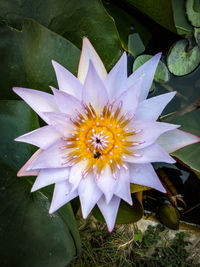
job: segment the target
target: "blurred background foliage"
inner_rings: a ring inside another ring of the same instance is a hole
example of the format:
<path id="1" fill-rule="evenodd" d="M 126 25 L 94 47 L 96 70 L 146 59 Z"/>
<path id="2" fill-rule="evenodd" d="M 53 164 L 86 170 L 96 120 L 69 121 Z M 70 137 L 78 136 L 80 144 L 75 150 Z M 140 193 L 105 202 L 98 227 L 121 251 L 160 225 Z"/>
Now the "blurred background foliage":
<path id="1" fill-rule="evenodd" d="M 128 69 L 129 75 L 156 53 L 162 51 L 163 55 L 156 72 L 150 92 L 149 97 L 171 91 L 177 91 L 176 96 L 164 111 L 159 120 L 180 124 L 182 129 L 200 136 L 200 65 L 200 0 L 115 0 L 84 0 L 80 1 L 74 0 L 0 0 L 0 7 L 0 120 L 1 126 L 0 175 L 0 239 L 2 243 L 0 247 L 0 266 L 66 266 L 80 251 L 80 238 L 75 218 L 80 206 L 79 200 L 76 199 L 52 215 L 47 214 L 52 194 L 52 187 L 30 194 L 30 189 L 34 178 L 16 178 L 17 171 L 27 160 L 36 149 L 30 145 L 13 142 L 14 138 L 39 127 L 40 123 L 37 116 L 12 91 L 13 86 L 27 87 L 50 92 L 49 85 L 56 87 L 56 79 L 51 62 L 53 58 L 76 75 L 78 66 L 83 36 L 87 36 L 101 57 L 108 71 L 112 68 L 125 49 L 128 55 Z M 195 224 L 200 226 L 200 197 L 199 193 L 200 185 L 200 144 L 193 144 L 172 154 L 177 160 L 177 164 L 173 166 L 166 164 L 155 164 L 155 168 L 163 184 L 167 190 L 167 194 L 162 194 L 143 186 L 131 185 L 131 190 L 135 205 L 130 206 L 122 201 L 117 219 L 118 224 L 137 222 L 145 212 L 152 212 L 169 228 L 178 229 L 180 220 Z M 92 212 L 96 219 L 104 221 L 100 212 L 96 206 Z"/>

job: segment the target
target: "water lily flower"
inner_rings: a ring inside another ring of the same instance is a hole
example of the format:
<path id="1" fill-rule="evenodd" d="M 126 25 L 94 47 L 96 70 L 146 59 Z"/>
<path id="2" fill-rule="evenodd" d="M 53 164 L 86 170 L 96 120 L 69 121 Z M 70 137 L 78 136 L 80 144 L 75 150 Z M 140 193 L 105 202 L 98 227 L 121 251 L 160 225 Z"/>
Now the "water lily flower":
<path id="1" fill-rule="evenodd" d="M 108 74 L 100 58 L 87 38 L 83 38 L 83 45 L 79 65 L 77 78 L 57 62 L 52 61 L 57 78 L 59 90 L 51 87 L 53 94 L 25 88 L 13 88 L 14 92 L 20 96 L 47 124 L 47 125 L 16 138 L 16 141 L 25 142 L 40 147 L 37 151 L 19 171 L 17 176 L 37 176 L 31 192 L 51 184 L 56 184 L 50 209 L 51 214 L 74 198 L 79 196 L 81 205 L 82 214 L 85 219 L 93 208 L 97 204 L 106 221 L 109 231 L 113 230 L 121 198 L 131 205 L 132 201 L 130 189 L 130 183 L 148 186 L 162 192 L 165 190 L 151 164 L 153 162 L 163 162 L 172 163 L 176 161 L 168 154 L 182 147 L 200 141 L 198 137 L 177 129 L 180 126 L 156 121 L 165 107 L 174 96 L 175 91 L 146 99 L 160 58 L 160 53 L 156 55 L 134 72 L 131 76 L 127 77 L 127 57 L 125 52 L 117 63 Z"/>

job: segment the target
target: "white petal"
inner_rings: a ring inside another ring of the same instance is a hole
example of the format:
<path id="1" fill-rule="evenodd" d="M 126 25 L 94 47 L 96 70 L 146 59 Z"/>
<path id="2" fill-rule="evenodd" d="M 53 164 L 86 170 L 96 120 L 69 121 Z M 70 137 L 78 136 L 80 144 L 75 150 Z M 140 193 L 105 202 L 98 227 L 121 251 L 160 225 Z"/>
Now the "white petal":
<path id="1" fill-rule="evenodd" d="M 137 134 L 134 135 L 129 137 L 128 140 L 128 141 L 137 142 L 144 142 L 137 146 L 134 146 L 134 149 L 140 149 L 148 146 L 154 143 L 159 136 L 168 131 L 174 130 L 175 129 L 179 127 L 179 125 L 169 124 L 171 123 L 157 122 L 149 122 L 137 121 L 133 121 L 130 128 L 132 128 L 133 127 L 135 131 L 143 130 Z"/>
<path id="2" fill-rule="evenodd" d="M 124 52 L 122 56 L 113 68 L 106 77 L 104 83 L 107 89 L 109 97 L 109 100 L 112 102 L 114 98 L 117 98 L 121 93 L 127 89 L 127 59 L 126 52 Z"/>
<path id="3" fill-rule="evenodd" d="M 103 195 L 97 203 L 98 206 L 104 217 L 109 231 L 112 232 L 113 228 L 114 228 L 115 222 L 117 215 L 120 202 L 120 198 L 113 196 L 113 197 L 109 203 L 110 204 L 107 204 L 104 196 Z"/>
<path id="4" fill-rule="evenodd" d="M 70 72 L 68 70 L 58 63 L 52 60 L 52 62 L 54 69 L 55 70 L 58 84 L 58 86 L 60 90 L 65 92 L 76 97 L 76 98 L 81 99 L 82 91 L 82 85 L 78 79 Z"/>
<path id="5" fill-rule="evenodd" d="M 64 205 L 70 201 L 74 198 L 78 196 L 78 194 L 77 190 L 72 192 L 73 193 L 69 193 L 71 188 L 71 186 L 67 179 L 64 181 L 60 182 L 55 184 L 54 193 L 53 192 L 53 197 L 50 208 L 49 212 L 50 214 L 54 212 Z"/>
<path id="6" fill-rule="evenodd" d="M 83 88 L 83 93 L 82 98 L 83 102 L 87 104 L 91 103 L 93 107 L 94 107 L 96 111 L 101 111 L 108 101 L 108 95 L 105 87 L 102 80 L 101 80 L 96 71 L 94 67 L 92 62 L 90 61 L 87 75 Z"/>
<path id="7" fill-rule="evenodd" d="M 127 202 L 131 205 L 132 205 L 132 201 L 130 189 L 130 174 L 129 170 L 127 170 L 121 169 L 119 172 L 120 176 L 118 178 L 118 182 L 114 192 L 115 195 Z"/>
<path id="8" fill-rule="evenodd" d="M 169 153 L 171 153 L 181 148 L 194 143 L 200 142 L 200 137 L 194 135 L 190 133 L 180 130 L 177 129 L 166 133 L 159 137 L 159 138 L 157 141 L 157 142 L 163 149 Z"/>
<path id="9" fill-rule="evenodd" d="M 134 114 L 136 110 L 138 105 L 139 97 L 141 89 L 141 86 L 143 78 L 142 76 L 141 78 L 137 80 L 135 84 L 134 84 L 121 94 L 118 99 L 117 99 L 115 103 L 120 103 L 118 102 L 122 101 L 121 114 L 123 114 L 128 111 L 132 114 Z"/>
<path id="10" fill-rule="evenodd" d="M 74 191 L 78 187 L 81 180 L 82 178 L 83 180 L 82 174 L 86 167 L 88 163 L 88 161 L 86 160 L 82 160 L 71 167 L 70 175 L 69 177 L 69 181 L 72 185 L 72 189 L 70 190 Z"/>
<path id="11" fill-rule="evenodd" d="M 31 157 L 18 172 L 17 175 L 18 177 L 25 176 L 37 176 L 39 174 L 39 170 L 35 169 L 37 170 L 27 170 L 30 164 L 42 153 L 42 149 L 38 149 Z"/>
<path id="12" fill-rule="evenodd" d="M 28 166 L 27 170 L 39 169 L 46 168 L 66 168 L 66 167 L 64 164 L 63 166 L 64 160 L 62 157 L 66 155 L 66 150 L 61 149 L 65 144 L 65 142 L 61 140 L 59 140 L 45 150 L 41 152 L 37 158 Z"/>
<path id="13" fill-rule="evenodd" d="M 78 192 L 81 204 L 81 207 L 83 218 L 86 218 L 93 208 L 102 195 L 102 193 L 101 191 L 96 184 L 95 179 L 95 178 L 92 174 L 88 174 L 85 178 L 82 179 L 80 183 L 78 188 Z"/>
<path id="14" fill-rule="evenodd" d="M 53 95 L 40 91 L 35 90 L 31 89 L 21 88 L 16 87 L 12 90 L 17 94 L 34 110 L 44 121 L 48 123 L 48 118 L 42 113 L 45 112 L 57 112 L 58 110 L 58 108 L 55 102 L 54 97 Z"/>
<path id="15" fill-rule="evenodd" d="M 55 128 L 58 132 L 64 136 L 67 136 L 74 131 L 74 126 L 70 119 L 70 116 L 66 114 L 62 113 L 47 112 L 43 114 L 48 118 L 49 122 L 50 125 Z"/>
<path id="16" fill-rule="evenodd" d="M 69 175 L 69 168 L 55 168 L 53 169 L 44 169 L 40 170 L 38 177 L 37 177 L 31 190 L 31 192 L 33 192 L 48 185 L 60 182 L 68 179 Z"/>
<path id="17" fill-rule="evenodd" d="M 52 144 L 61 137 L 61 134 L 57 131 L 51 126 L 45 126 L 40 128 L 23 135 L 15 139 L 15 141 L 23 142 L 31 144 L 39 147 L 43 149 L 45 149 Z"/>
<path id="18" fill-rule="evenodd" d="M 159 116 L 162 112 L 166 106 L 171 100 L 174 96 L 175 96 L 176 92 L 169 92 L 171 93 L 162 94 L 158 96 L 150 98 L 139 103 L 136 113 L 135 119 L 138 120 L 149 121 L 153 121 L 157 120 Z"/>
<path id="19" fill-rule="evenodd" d="M 131 176 L 131 182 L 135 184 L 147 186 L 155 189 L 164 193 L 166 193 L 166 191 L 159 179 L 154 169 L 151 164 L 129 164 L 129 168 Z"/>
<path id="20" fill-rule="evenodd" d="M 104 167 L 104 173 L 101 175 L 100 176 L 97 181 L 97 184 L 101 191 L 104 193 L 105 197 L 107 203 L 109 203 L 111 199 L 113 196 L 115 188 L 118 182 L 118 180 L 113 177 L 110 166 L 109 165 L 106 165 L 105 169 Z"/>
<path id="21" fill-rule="evenodd" d="M 137 80 L 139 78 L 143 75 L 145 75 L 142 85 L 142 88 L 139 100 L 141 101 L 146 99 L 148 94 L 154 77 L 156 70 L 158 64 L 161 56 L 161 53 L 158 53 L 149 60 L 139 68 L 133 72 L 133 74 L 128 77 L 128 86 L 130 86 L 134 84 Z"/>
<path id="22" fill-rule="evenodd" d="M 83 84 L 85 81 L 85 79 L 88 71 L 89 65 L 89 61 L 91 60 L 99 76 L 102 80 L 104 80 L 107 74 L 107 72 L 100 58 L 88 39 L 85 37 L 83 38 L 83 42 L 82 49 L 80 59 L 78 70 L 78 78 Z"/>
<path id="23" fill-rule="evenodd" d="M 126 155 L 126 158 L 123 160 L 125 161 L 133 163 L 143 163 L 158 162 L 175 163 L 176 161 L 163 149 L 157 144 L 155 143 L 151 145 L 142 149 L 139 149 L 134 152 L 138 155 L 136 156 L 130 156 Z M 141 156 L 138 156 L 139 155 Z"/>
<path id="24" fill-rule="evenodd" d="M 58 90 L 52 87 L 51 87 L 55 97 L 55 100 L 58 106 L 60 111 L 67 114 L 74 115 L 75 110 L 82 110 L 82 106 L 80 101 L 75 97 L 69 94 Z"/>

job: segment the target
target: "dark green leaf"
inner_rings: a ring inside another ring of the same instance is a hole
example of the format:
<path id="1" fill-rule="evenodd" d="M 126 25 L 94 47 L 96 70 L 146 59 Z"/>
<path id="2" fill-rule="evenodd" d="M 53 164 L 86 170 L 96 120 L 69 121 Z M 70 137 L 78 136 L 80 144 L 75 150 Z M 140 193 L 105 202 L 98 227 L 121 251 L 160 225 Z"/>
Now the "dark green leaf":
<path id="1" fill-rule="evenodd" d="M 1 131 L 0 148 L 1 146 L 0 155 L 0 162 L 2 162 L 17 170 L 21 167 L 36 150 L 33 146 L 29 145 L 19 142 L 15 142 L 14 139 L 19 136 L 26 133 L 39 127 L 38 119 L 36 114 L 22 101 L 17 101 L 14 100 L 10 101 L 0 101 L 0 119 Z"/>
<path id="2" fill-rule="evenodd" d="M 0 222 L 0 238 L 1 242 L 0 249 L 0 265 L 5 267 L 16 266 L 24 267 L 29 266 L 38 266 L 51 267 L 58 266 L 62 267 L 68 264 L 76 254 L 76 249 L 72 234 L 63 219 L 57 214 L 49 215 L 48 211 L 50 203 L 46 197 L 41 193 L 30 194 L 30 185 L 25 178 L 16 178 L 16 171 L 6 165 L 1 164 L 0 175 L 0 201 L 1 205 L 0 210 L 1 215 Z M 70 211 L 64 216 L 73 216 Z"/>
<path id="3" fill-rule="evenodd" d="M 186 0 L 186 11 L 188 18 L 188 19 L 194 27 L 200 27 L 200 1 L 198 0 Z"/>
<path id="4" fill-rule="evenodd" d="M 133 55 L 135 57 L 136 57 L 141 54 L 145 51 L 145 47 L 138 33 L 134 33 L 134 34 L 129 35 L 128 40 L 128 49 L 129 53 Z"/>
<path id="5" fill-rule="evenodd" d="M 117 4 L 111 2 L 105 1 L 103 1 L 104 5 L 108 12 L 114 19 L 119 33 L 122 46 L 126 51 L 130 52 L 128 45 L 129 39 L 128 41 L 129 35 L 136 33 L 138 33 L 144 46 L 146 46 L 150 40 L 151 38 L 151 34 L 149 30 L 136 18 L 135 19 L 134 15 L 130 15 L 121 8 L 117 6 Z"/>
<path id="6" fill-rule="evenodd" d="M 148 16 L 162 26 L 171 31 L 176 33 L 176 29 L 174 25 L 173 17 L 173 13 L 171 5 L 171 0 L 143 0 L 137 1 L 139 0 L 125 0 L 142 12 Z"/>
<path id="7" fill-rule="evenodd" d="M 175 207 L 168 203 L 164 203 L 159 209 L 159 216 L 162 223 L 166 226 L 171 229 L 177 230 L 179 226 L 179 223 L 180 215 L 178 211 Z"/>
<path id="8" fill-rule="evenodd" d="M 11 101 L 0 101 L 0 122 L 1 126 L 0 153 L 0 220 L 0 238 L 1 242 L 0 249 L 0 266 L 40 266 L 49 267 L 58 266 L 62 267 L 69 263 L 72 259 L 80 251 L 80 242 L 75 220 L 70 205 L 67 205 L 51 216 L 48 212 L 50 203 L 48 199 L 49 195 L 40 192 L 30 193 L 31 183 L 31 178 L 16 178 L 17 171 L 28 159 L 35 149 L 29 145 L 16 142 L 13 139 L 19 135 L 23 134 L 32 130 L 38 126 L 38 121 L 37 117 L 23 101 Z"/>
<path id="9" fill-rule="evenodd" d="M 36 1 L 28 0 L 15 0 L 11 1 L 3 0 L 0 3 L 0 16 L 10 23 L 11 25 L 21 27 L 23 18 L 32 18 L 53 31 L 63 36 L 81 49 L 82 43 L 82 37 L 87 36 L 90 40 L 102 58 L 105 65 L 108 70 L 114 65 L 119 58 L 122 51 L 118 33 L 114 21 L 107 13 L 100 0 L 83 0 L 74 2 L 74 0 L 34 0 Z M 70 53 L 66 49 L 64 53 Z"/>
<path id="10" fill-rule="evenodd" d="M 179 159 L 185 165 L 197 172 L 200 172 L 200 156 L 199 158 L 200 150 L 200 143 L 198 143 L 186 147 L 179 150 L 173 153 L 172 155 Z M 198 136 L 200 136 L 200 110 L 195 110 L 182 116 L 180 116 L 175 118 L 171 121 L 170 122 L 181 125 L 181 129 L 189 132 Z"/>
<path id="11" fill-rule="evenodd" d="M 199 65 L 200 61 L 200 50 L 198 46 L 193 47 L 189 47 L 189 43 L 188 40 L 180 40 L 174 44 L 170 50 L 167 59 L 167 64 L 169 71 L 175 75 L 180 76 L 186 75 L 187 74 L 191 72 Z"/>
<path id="12" fill-rule="evenodd" d="M 49 91 L 49 85 L 56 86 L 56 77 L 51 62 L 52 58 L 57 61 L 75 74 L 77 73 L 80 51 L 73 44 L 32 20 L 26 20 L 22 32 L 9 27 L 5 25 L 0 25 L 0 31 L 1 35 L 0 44 L 0 56 L 2 60 L 0 67 L 0 86 L 1 90 L 0 97 L 2 99 L 15 99 L 16 97 L 11 89 L 14 86 L 20 86 L 37 89 L 44 91 Z"/>
<path id="13" fill-rule="evenodd" d="M 183 36 L 187 38 L 188 38 L 192 35 L 193 31 L 193 28 L 188 22 L 185 10 L 185 0 L 181 0 L 175 1 L 173 0 L 171 1 L 173 10 L 174 21 L 177 31 L 178 34 Z"/>
<path id="14" fill-rule="evenodd" d="M 124 224 L 136 222 L 142 218 L 143 214 L 143 209 L 140 203 L 137 199 L 134 198 L 133 201 L 133 205 L 131 206 L 125 202 L 123 201 L 121 201 L 116 220 L 116 224 Z M 100 221 L 105 222 L 105 221 L 98 207 L 96 205 L 92 212 L 96 219 L 97 219 Z"/>

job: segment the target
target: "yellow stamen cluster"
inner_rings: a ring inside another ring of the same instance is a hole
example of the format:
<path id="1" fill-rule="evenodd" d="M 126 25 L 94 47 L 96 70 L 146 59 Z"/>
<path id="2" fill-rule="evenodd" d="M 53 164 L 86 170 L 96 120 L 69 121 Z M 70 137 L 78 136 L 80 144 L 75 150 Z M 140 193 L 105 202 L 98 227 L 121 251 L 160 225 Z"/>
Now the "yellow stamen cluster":
<path id="1" fill-rule="evenodd" d="M 135 155 L 128 149 L 132 146 L 140 144 L 136 142 L 128 141 L 129 137 L 135 135 L 137 132 L 133 130 L 131 131 L 126 127 L 134 117 L 126 114 L 120 115 L 122 103 L 121 101 L 114 111 L 113 103 L 105 105 L 101 113 L 97 114 L 95 110 L 91 104 L 87 105 L 83 103 L 83 110 L 82 115 L 78 110 L 76 118 L 70 118 L 75 127 L 74 130 L 70 137 L 65 138 L 66 143 L 66 147 L 69 151 L 66 158 L 65 164 L 71 166 L 82 160 L 88 160 L 88 165 L 82 174 L 85 178 L 89 172 L 93 171 L 96 175 L 97 179 L 101 173 L 102 174 L 106 165 L 109 164 L 113 174 L 113 177 L 116 178 L 116 170 L 122 167 L 127 168 L 123 161 L 127 155 Z"/>

